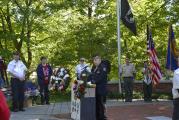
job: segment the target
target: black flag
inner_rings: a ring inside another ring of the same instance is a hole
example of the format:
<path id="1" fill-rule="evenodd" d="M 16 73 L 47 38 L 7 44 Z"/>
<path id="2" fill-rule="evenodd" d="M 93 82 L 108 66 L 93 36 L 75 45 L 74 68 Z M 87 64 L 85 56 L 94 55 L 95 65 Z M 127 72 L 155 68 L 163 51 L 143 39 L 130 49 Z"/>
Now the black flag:
<path id="1" fill-rule="evenodd" d="M 137 35 L 136 24 L 132 13 L 131 9 L 127 0 L 121 0 L 121 18 L 123 22 L 124 25 L 128 28 L 136 35 Z"/>

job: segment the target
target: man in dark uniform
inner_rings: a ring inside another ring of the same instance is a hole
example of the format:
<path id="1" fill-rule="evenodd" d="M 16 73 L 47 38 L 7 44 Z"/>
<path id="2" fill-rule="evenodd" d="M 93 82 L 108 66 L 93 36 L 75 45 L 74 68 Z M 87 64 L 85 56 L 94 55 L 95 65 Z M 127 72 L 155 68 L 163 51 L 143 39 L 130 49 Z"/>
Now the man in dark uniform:
<path id="1" fill-rule="evenodd" d="M 107 87 L 106 89 L 107 81 L 107 73 L 106 66 L 104 66 L 101 62 L 101 57 L 99 55 L 95 55 L 93 59 L 93 62 L 94 64 L 92 68 L 92 72 L 91 79 L 92 83 L 95 83 L 96 85 L 96 120 L 105 120 L 106 118 L 104 114 L 104 110 L 105 108 L 104 104 L 107 93 Z"/>

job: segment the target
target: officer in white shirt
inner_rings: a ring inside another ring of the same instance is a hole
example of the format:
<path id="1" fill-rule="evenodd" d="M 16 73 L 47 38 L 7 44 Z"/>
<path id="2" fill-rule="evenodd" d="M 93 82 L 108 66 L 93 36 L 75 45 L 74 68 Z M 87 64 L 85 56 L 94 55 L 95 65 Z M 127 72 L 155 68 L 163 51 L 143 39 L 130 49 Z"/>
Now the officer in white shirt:
<path id="1" fill-rule="evenodd" d="M 25 77 L 25 73 L 27 70 L 26 66 L 23 63 L 20 59 L 20 54 L 18 52 L 14 52 L 13 54 L 14 60 L 10 61 L 9 65 L 8 63 L 7 71 L 11 76 L 11 82 L 12 98 L 12 103 L 13 111 L 16 112 L 21 111 L 25 111 L 24 108 L 23 104 L 24 102 L 24 93 Z"/>
<path id="2" fill-rule="evenodd" d="M 75 69 L 76 71 L 77 80 L 81 80 L 81 73 L 84 72 L 89 72 L 90 74 L 91 70 L 90 67 L 86 64 L 85 63 L 85 58 L 80 58 L 79 64 L 77 65 Z"/>
<path id="3" fill-rule="evenodd" d="M 178 68 L 174 71 L 173 82 L 172 95 L 173 93 L 173 105 L 174 105 L 173 109 L 173 113 L 172 120 L 179 120 L 179 57 L 178 60 Z"/>
<path id="4" fill-rule="evenodd" d="M 142 71 L 144 77 L 143 84 L 144 97 L 144 101 L 147 102 L 151 102 L 152 100 L 152 84 L 151 75 L 151 71 L 148 65 L 147 61 L 144 61 L 144 67 Z"/>

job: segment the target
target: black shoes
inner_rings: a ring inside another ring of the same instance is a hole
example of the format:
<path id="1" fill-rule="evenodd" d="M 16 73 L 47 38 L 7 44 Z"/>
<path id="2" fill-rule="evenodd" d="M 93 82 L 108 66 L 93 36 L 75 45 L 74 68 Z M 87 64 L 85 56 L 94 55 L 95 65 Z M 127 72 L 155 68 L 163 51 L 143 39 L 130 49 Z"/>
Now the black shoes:
<path id="1" fill-rule="evenodd" d="M 45 103 L 43 102 L 41 102 L 41 105 L 45 105 Z"/>
<path id="2" fill-rule="evenodd" d="M 14 112 L 18 112 L 20 110 L 16 109 L 11 110 Z"/>
<path id="3" fill-rule="evenodd" d="M 46 102 L 47 105 L 50 105 L 50 102 Z"/>
<path id="4" fill-rule="evenodd" d="M 22 108 L 23 109 L 20 109 L 18 110 L 24 112 L 26 110 Z"/>
<path id="5" fill-rule="evenodd" d="M 16 112 L 22 111 L 23 112 L 26 110 L 22 108 L 20 109 L 14 109 L 11 111 Z"/>
<path id="6" fill-rule="evenodd" d="M 44 104 L 49 105 L 50 105 L 50 102 L 41 102 L 41 105 L 46 105 Z"/>
<path id="7" fill-rule="evenodd" d="M 144 102 L 152 102 L 152 99 L 150 98 L 146 99 L 144 99 Z"/>

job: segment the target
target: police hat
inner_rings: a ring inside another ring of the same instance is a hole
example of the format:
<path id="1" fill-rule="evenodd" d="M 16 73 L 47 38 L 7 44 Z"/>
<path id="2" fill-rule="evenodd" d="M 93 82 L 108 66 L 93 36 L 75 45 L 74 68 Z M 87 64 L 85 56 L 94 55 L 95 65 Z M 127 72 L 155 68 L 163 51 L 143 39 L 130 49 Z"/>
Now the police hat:
<path id="1" fill-rule="evenodd" d="M 101 59 L 101 56 L 99 54 L 95 54 L 93 57 L 93 61 L 95 59 Z"/>

